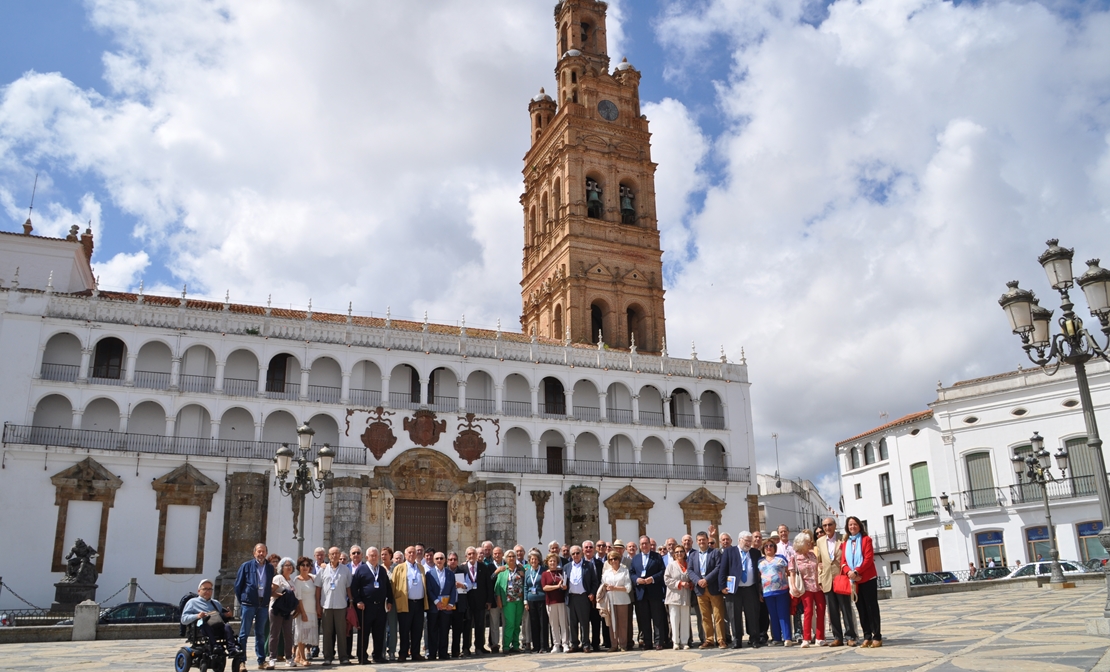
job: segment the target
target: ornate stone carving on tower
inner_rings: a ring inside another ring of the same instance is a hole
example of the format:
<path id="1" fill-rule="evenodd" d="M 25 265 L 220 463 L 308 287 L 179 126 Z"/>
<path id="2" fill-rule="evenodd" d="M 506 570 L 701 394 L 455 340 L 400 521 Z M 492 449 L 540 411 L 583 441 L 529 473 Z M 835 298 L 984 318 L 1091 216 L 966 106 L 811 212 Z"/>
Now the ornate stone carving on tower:
<path id="1" fill-rule="evenodd" d="M 525 191 L 521 198 L 525 214 L 521 322 L 523 332 L 561 341 L 567 333 L 573 342 L 598 344 L 599 332 L 604 343 L 626 349 L 634 341 L 640 351 L 659 352 L 665 332 L 660 241 L 656 217 L 654 179 L 655 165 L 651 160 L 648 121 L 640 112 L 638 88 L 640 73 L 624 60 L 610 75 L 605 32 L 606 3 L 593 0 L 564 0 L 555 6 L 557 53 L 555 98 L 542 91 L 529 104 L 532 146 L 524 158 Z"/>

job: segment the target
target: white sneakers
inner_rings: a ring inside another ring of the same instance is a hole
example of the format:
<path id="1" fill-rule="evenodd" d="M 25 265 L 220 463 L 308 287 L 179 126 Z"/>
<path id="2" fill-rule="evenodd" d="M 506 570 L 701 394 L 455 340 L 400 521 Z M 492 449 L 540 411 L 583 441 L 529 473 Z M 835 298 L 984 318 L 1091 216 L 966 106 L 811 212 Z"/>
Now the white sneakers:
<path id="1" fill-rule="evenodd" d="M 815 643 L 816 646 L 821 647 L 826 646 L 826 641 L 822 639 L 818 639 Z"/>
<path id="2" fill-rule="evenodd" d="M 803 640 L 800 645 L 801 648 L 809 648 L 811 643 L 807 640 Z"/>

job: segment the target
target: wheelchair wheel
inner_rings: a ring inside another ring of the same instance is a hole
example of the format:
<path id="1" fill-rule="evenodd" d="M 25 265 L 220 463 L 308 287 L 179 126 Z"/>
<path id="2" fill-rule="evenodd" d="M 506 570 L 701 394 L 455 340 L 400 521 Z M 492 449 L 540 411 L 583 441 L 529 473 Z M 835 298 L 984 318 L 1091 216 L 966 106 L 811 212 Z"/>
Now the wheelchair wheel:
<path id="1" fill-rule="evenodd" d="M 178 651 L 175 657 L 174 666 L 175 672 L 187 672 L 191 669 L 192 655 L 190 650 L 185 647 L 181 647 Z"/>
<path id="2" fill-rule="evenodd" d="M 245 659 L 238 657 L 234 657 L 231 662 L 231 672 L 245 672 L 246 668 Z"/>
<path id="3" fill-rule="evenodd" d="M 216 655 L 201 663 L 198 669 L 202 672 L 224 672 L 226 664 L 226 657 L 222 655 Z"/>

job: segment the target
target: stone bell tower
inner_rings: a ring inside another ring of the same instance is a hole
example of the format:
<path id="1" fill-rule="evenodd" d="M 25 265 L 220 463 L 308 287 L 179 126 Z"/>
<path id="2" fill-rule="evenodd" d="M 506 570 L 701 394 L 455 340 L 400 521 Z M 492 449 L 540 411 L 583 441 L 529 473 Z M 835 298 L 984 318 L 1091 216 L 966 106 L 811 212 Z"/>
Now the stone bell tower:
<path id="1" fill-rule="evenodd" d="M 557 59 L 555 97 L 542 90 L 529 104 L 532 146 L 525 156 L 523 205 L 525 214 L 521 322 L 525 334 L 580 343 L 598 343 L 599 331 L 605 344 L 626 349 L 634 341 L 639 351 L 660 352 L 665 333 L 660 239 L 657 225 L 654 186 L 655 165 L 651 160 L 648 121 L 640 112 L 638 88 L 640 73 L 624 60 L 610 75 L 605 32 L 606 3 L 595 0 L 564 0 L 555 6 Z"/>

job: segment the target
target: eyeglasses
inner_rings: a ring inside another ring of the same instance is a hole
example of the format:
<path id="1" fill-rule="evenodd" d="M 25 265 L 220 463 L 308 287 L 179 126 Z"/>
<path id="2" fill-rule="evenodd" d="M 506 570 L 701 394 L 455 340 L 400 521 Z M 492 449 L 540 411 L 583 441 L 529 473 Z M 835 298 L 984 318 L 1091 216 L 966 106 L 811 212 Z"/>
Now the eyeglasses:
<path id="1" fill-rule="evenodd" d="M 574 555 L 581 555 L 581 551 L 575 551 L 570 554 Z"/>

